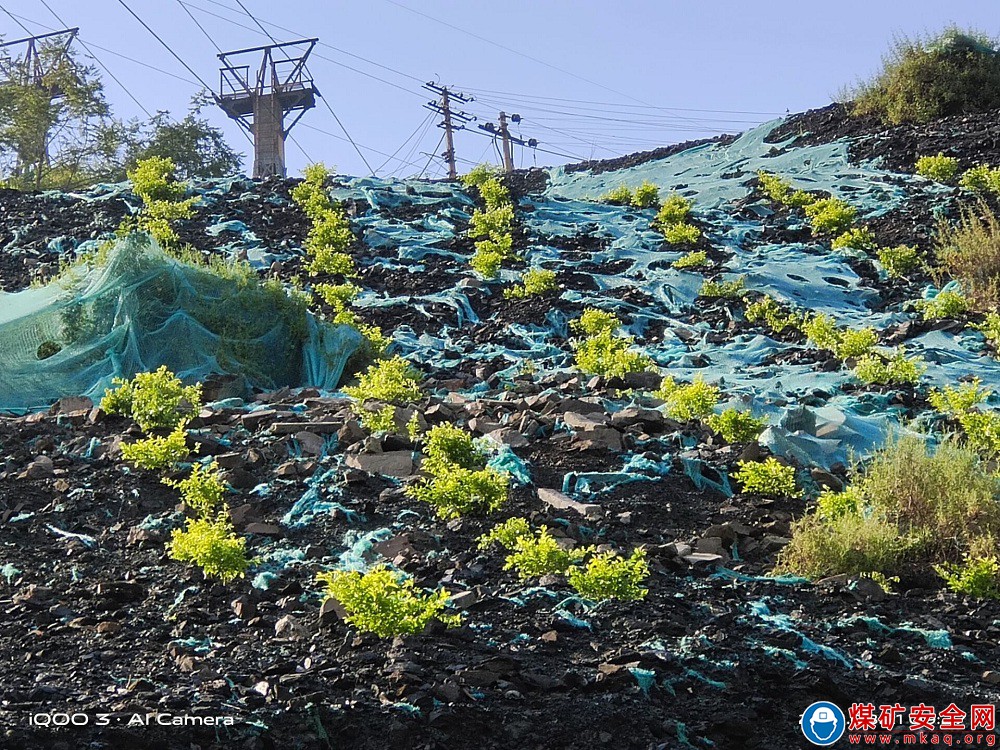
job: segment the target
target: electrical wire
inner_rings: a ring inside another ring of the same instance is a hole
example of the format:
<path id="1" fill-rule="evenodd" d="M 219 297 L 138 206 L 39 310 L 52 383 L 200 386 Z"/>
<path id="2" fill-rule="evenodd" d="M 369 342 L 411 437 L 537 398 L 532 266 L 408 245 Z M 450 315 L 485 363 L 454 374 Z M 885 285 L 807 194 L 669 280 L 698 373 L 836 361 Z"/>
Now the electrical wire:
<path id="1" fill-rule="evenodd" d="M 10 17 L 24 32 L 30 36 L 34 36 L 33 32 L 29 29 L 12 13 L 8 9 L 1 5 L 0 4 L 0 9 Z"/>
<path id="2" fill-rule="evenodd" d="M 429 113 L 417 126 L 414 130 L 393 153 L 391 157 L 387 159 L 375 170 L 376 173 L 386 166 L 391 159 L 398 155 L 399 152 L 406 146 L 409 141 L 415 137 L 420 130 L 426 126 L 429 120 L 433 117 L 433 113 Z"/>
<path id="3" fill-rule="evenodd" d="M 123 7 L 183 66 L 202 84 L 207 91 L 211 92 L 215 99 L 215 95 L 213 89 L 199 76 L 197 72 L 186 63 L 152 28 L 125 3 L 125 0 L 118 0 L 119 4 Z"/>
<path id="4" fill-rule="evenodd" d="M 91 49 L 83 39 L 78 36 L 76 37 L 85 50 L 98 64 L 108 75 L 147 116 L 151 118 L 154 117 L 150 112 L 131 91 Z M 65 29 L 69 26 L 66 23 L 53 9 L 46 0 L 41 0 L 42 3 L 49 12 Z"/>
<path id="5" fill-rule="evenodd" d="M 223 51 L 213 38 L 185 4 L 179 0 L 177 0 L 178 4 L 215 48 L 220 55 Z"/>

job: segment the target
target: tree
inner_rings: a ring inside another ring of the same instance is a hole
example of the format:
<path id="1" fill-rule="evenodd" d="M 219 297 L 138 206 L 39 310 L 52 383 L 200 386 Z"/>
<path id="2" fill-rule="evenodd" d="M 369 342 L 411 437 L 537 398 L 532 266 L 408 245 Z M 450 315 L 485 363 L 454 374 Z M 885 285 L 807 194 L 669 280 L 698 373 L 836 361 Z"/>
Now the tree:
<path id="1" fill-rule="evenodd" d="M 167 112 L 159 112 L 150 123 L 147 132 L 140 134 L 129 150 L 124 165 L 130 167 L 140 160 L 155 156 L 170 158 L 175 165 L 177 175 L 180 179 L 223 177 L 239 172 L 242 166 L 243 154 L 237 152 L 226 143 L 222 131 L 200 116 L 200 107 L 196 104 L 183 120 L 173 122 Z"/>
<path id="2" fill-rule="evenodd" d="M 38 46 L 38 74 L 30 60 L 10 57 L 6 52 L 0 53 L 0 71 L 4 79 L 0 87 L 0 163 L 13 186 L 30 189 L 75 187 L 85 184 L 118 147 L 115 124 L 111 119 L 102 84 L 93 67 L 84 65 L 63 44 L 43 43 Z"/>

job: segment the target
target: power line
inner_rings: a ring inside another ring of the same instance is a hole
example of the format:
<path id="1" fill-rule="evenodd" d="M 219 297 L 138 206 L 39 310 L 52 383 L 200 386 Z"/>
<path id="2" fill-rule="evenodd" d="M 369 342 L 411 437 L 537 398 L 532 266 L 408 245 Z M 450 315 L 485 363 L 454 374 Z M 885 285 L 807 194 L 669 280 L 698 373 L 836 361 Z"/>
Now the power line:
<path id="1" fill-rule="evenodd" d="M 314 52 L 313 57 L 326 61 L 404 92 L 408 94 L 423 98 L 422 94 L 385 79 L 324 55 Z M 262 34 L 258 30 L 227 17 L 206 9 L 193 3 L 181 0 L 187 6 L 237 27 L 258 34 Z M 330 48 L 352 57 L 356 57 L 379 67 L 385 68 L 393 72 L 397 71 L 348 52 L 319 41 L 318 46 Z M 273 27 L 291 34 L 297 35 L 295 32 L 275 24 L 267 22 Z M 234 10 L 212 0 L 206 0 L 229 10 Z M 405 77 L 417 79 L 412 76 Z"/>
<path id="2" fill-rule="evenodd" d="M 179 62 L 201 83 L 203 87 L 214 95 L 214 91 L 180 56 L 144 21 L 126 4 L 124 0 L 117 0 L 153 37 Z"/>
<path id="3" fill-rule="evenodd" d="M 407 144 L 410 140 L 414 138 L 421 129 L 421 128 L 425 128 L 429 121 L 433 116 L 433 114 L 428 114 L 417 126 L 414 130 L 401 144 L 392 155 L 392 156 L 382 163 L 375 171 L 376 173 L 386 166 L 390 160 L 398 154 Z"/>
<path id="4" fill-rule="evenodd" d="M 22 29 L 30 36 L 34 35 L 32 31 L 27 28 L 17 17 L 6 8 L 0 5 L 0 10 L 2 10 Z"/>
<path id="5" fill-rule="evenodd" d="M 78 37 L 80 43 L 84 48 L 110 77 L 148 117 L 152 118 L 153 116 L 150 112 L 137 98 L 131 91 L 91 49 L 83 39 Z M 46 0 L 40 0 L 46 9 L 55 17 L 57 21 L 65 27 L 67 24 L 63 20 L 52 8 Z"/>
<path id="6" fill-rule="evenodd" d="M 222 55 L 223 51 L 220 46 L 216 43 L 214 39 L 201 24 L 186 5 L 181 0 L 177 0 L 178 4 L 215 48 L 218 53 Z"/>

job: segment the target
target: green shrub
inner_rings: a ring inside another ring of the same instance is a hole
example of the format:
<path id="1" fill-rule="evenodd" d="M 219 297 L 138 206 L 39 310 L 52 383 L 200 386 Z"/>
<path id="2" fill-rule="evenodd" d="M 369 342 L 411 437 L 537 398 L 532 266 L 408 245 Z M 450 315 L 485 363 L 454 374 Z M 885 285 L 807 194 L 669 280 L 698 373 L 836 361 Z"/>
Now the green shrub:
<path id="1" fill-rule="evenodd" d="M 841 359 L 855 358 L 870 354 L 878 342 L 877 334 L 873 328 L 865 328 L 861 329 L 844 329 L 841 334 L 839 343 L 835 352 L 836 356 Z"/>
<path id="2" fill-rule="evenodd" d="M 871 82 L 863 84 L 852 93 L 854 100 L 853 112 L 857 115 L 876 114 L 884 123 L 925 122 L 946 116 L 989 111 L 1000 108 L 1000 62 L 994 39 L 974 31 L 966 31 L 952 26 L 936 37 L 911 39 L 899 38 L 884 59 L 882 69 Z"/>
<path id="3" fill-rule="evenodd" d="M 797 497 L 801 494 L 796 485 L 794 466 L 786 466 L 773 457 L 768 457 L 764 462 L 748 461 L 739 462 L 739 470 L 733 475 L 741 484 L 744 492 L 757 494 L 767 497 Z"/>
<path id="4" fill-rule="evenodd" d="M 672 267 L 679 270 L 694 269 L 702 268 L 708 265 L 708 257 L 706 251 L 690 251 L 672 263 Z"/>
<path id="5" fill-rule="evenodd" d="M 474 238 L 485 237 L 496 237 L 511 233 L 514 220 L 514 210 L 512 205 L 508 203 L 487 211 L 475 210 L 471 218 L 469 232 L 469 236 Z"/>
<path id="6" fill-rule="evenodd" d="M 705 281 L 699 290 L 698 295 L 704 298 L 714 298 L 735 300 L 742 299 L 746 293 L 745 284 L 745 280 L 742 276 L 734 280 L 724 281 Z"/>
<path id="7" fill-rule="evenodd" d="M 788 312 L 772 297 L 765 295 L 747 306 L 745 314 L 747 321 L 754 323 L 764 321 L 771 330 L 777 333 L 781 333 L 787 328 L 801 328 L 804 324 L 804 320 L 800 314 Z"/>
<path id="8" fill-rule="evenodd" d="M 304 180 L 290 190 L 291 198 L 311 220 L 316 221 L 334 209 L 334 205 L 326 189 L 326 183 L 330 176 L 329 172 L 322 162 L 309 165 L 304 169 Z"/>
<path id="9" fill-rule="evenodd" d="M 927 394 L 928 401 L 935 410 L 944 415 L 951 417 L 958 417 L 970 411 L 974 407 L 986 401 L 990 394 L 990 389 L 981 388 L 981 380 L 977 378 L 956 387 L 946 386 L 942 389 L 933 389 Z"/>
<path id="10" fill-rule="evenodd" d="M 626 186 L 620 185 L 602 196 L 600 200 L 611 205 L 624 206 L 632 205 L 632 191 Z"/>
<path id="11" fill-rule="evenodd" d="M 671 193 L 663 202 L 654 220 L 654 224 L 662 228 L 666 228 L 674 225 L 683 224 L 686 220 L 692 209 L 692 205 L 690 201 L 677 193 Z"/>
<path id="12" fill-rule="evenodd" d="M 877 247 L 876 239 L 871 230 L 866 227 L 855 227 L 848 230 L 839 235 L 832 241 L 831 246 L 834 249 L 849 248 L 862 251 L 874 251 Z"/>
<path id="13" fill-rule="evenodd" d="M 478 186 L 478 190 L 487 210 L 501 210 L 506 206 L 512 204 L 512 199 L 509 191 L 498 177 L 493 179 L 489 179 L 483 182 Z"/>
<path id="14" fill-rule="evenodd" d="M 377 401 L 389 404 L 402 405 L 418 400 L 420 396 L 419 382 L 421 374 L 407 361 L 398 355 L 390 359 L 382 360 L 371 365 L 358 379 L 358 385 L 343 388 L 344 392 L 360 404 L 370 401 Z"/>
<path id="15" fill-rule="evenodd" d="M 808 341 L 820 349 L 835 352 L 839 349 L 842 335 L 834 320 L 831 316 L 821 313 L 809 315 L 802 325 L 802 330 Z"/>
<path id="16" fill-rule="evenodd" d="M 228 518 L 221 517 L 188 519 L 185 529 L 175 529 L 168 545 L 168 552 L 171 558 L 181 562 L 191 563 L 200 567 L 206 576 L 216 578 L 225 583 L 244 576 L 249 564 L 246 555 L 246 539 L 237 536 Z"/>
<path id="17" fill-rule="evenodd" d="M 124 459 L 133 463 L 140 468 L 151 470 L 171 467 L 187 458 L 190 452 L 186 443 L 186 432 L 180 423 L 171 433 L 164 437 L 154 436 L 129 444 L 121 444 L 121 451 Z"/>
<path id="18" fill-rule="evenodd" d="M 814 235 L 835 235 L 847 232 L 856 218 L 856 209 L 838 198 L 827 198 L 817 200 L 804 208 Z"/>
<path id="19" fill-rule="evenodd" d="M 329 305 L 338 313 L 345 311 L 353 302 L 361 292 L 361 288 L 352 283 L 339 284 L 337 285 L 321 283 L 315 286 L 314 291 Z"/>
<path id="20" fill-rule="evenodd" d="M 629 558 L 623 558 L 615 552 L 598 553 L 593 555 L 584 566 L 571 566 L 566 573 L 570 584 L 581 596 L 593 601 L 616 599 L 627 601 L 644 599 L 649 590 L 641 586 L 649 574 L 645 551 L 636 549 Z"/>
<path id="21" fill-rule="evenodd" d="M 843 491 L 838 492 L 827 490 L 821 493 L 817 499 L 816 515 L 820 518 L 827 520 L 850 514 L 857 514 L 862 505 L 863 500 L 857 490 L 849 487 Z"/>
<path id="22" fill-rule="evenodd" d="M 595 336 L 604 333 L 613 333 L 621 326 L 621 322 L 615 314 L 592 308 L 588 308 L 583 311 L 580 318 L 570 324 L 572 328 L 589 336 Z"/>
<path id="23" fill-rule="evenodd" d="M 916 163 L 916 173 L 929 179 L 944 183 L 953 183 L 958 173 L 959 163 L 958 158 L 946 156 L 940 151 L 936 156 L 927 155 L 919 157 Z"/>
<path id="24" fill-rule="evenodd" d="M 139 373 L 131 380 L 116 378 L 112 381 L 116 387 L 106 390 L 100 406 L 105 413 L 129 416 L 145 431 L 160 429 L 173 429 L 198 413 L 201 403 L 201 385 L 184 386 L 180 380 L 164 366 L 153 372 Z"/>
<path id="25" fill-rule="evenodd" d="M 478 541 L 478 548 L 482 550 L 489 549 L 493 544 L 497 544 L 509 551 L 515 550 L 518 540 L 532 537 L 532 533 L 527 520 L 522 517 L 514 517 L 497 525 L 488 533 L 481 536 Z"/>
<path id="26" fill-rule="evenodd" d="M 994 459 L 1000 456 L 1000 414 L 992 411 L 986 412 L 971 411 L 964 414 L 959 415 L 958 420 L 965 434 L 967 444 L 972 448 L 984 454 L 988 457 Z"/>
<path id="27" fill-rule="evenodd" d="M 881 248 L 877 251 L 878 260 L 890 278 L 903 277 L 920 266 L 919 253 L 915 247 L 907 245 L 900 245 L 895 247 Z"/>
<path id="28" fill-rule="evenodd" d="M 1000 506 L 995 499 L 1000 491 L 1000 480 L 972 448 L 960 446 L 954 439 L 944 439 L 936 449 L 919 437 L 908 436 L 891 442 L 873 456 L 865 472 L 852 483 L 846 497 L 821 502 L 816 511 L 793 525 L 792 539 L 779 558 L 778 571 L 797 573 L 811 577 L 870 571 L 891 572 L 904 562 L 946 563 L 970 553 L 974 558 L 983 552 L 985 541 L 994 539 L 1000 529 Z"/>
<path id="29" fill-rule="evenodd" d="M 496 166 L 484 163 L 476 166 L 468 173 L 460 179 L 466 189 L 478 188 L 488 181 L 497 181 L 500 175 L 500 170 Z"/>
<path id="30" fill-rule="evenodd" d="M 444 519 L 451 519 L 470 514 L 488 514 L 500 509 L 508 500 L 508 480 L 506 475 L 492 468 L 487 468 L 473 471 L 456 468 L 444 474 L 432 477 L 408 488 L 412 497 L 433 507 L 438 517 Z"/>
<path id="31" fill-rule="evenodd" d="M 488 454 L 467 432 L 451 425 L 440 425 L 432 428 L 426 433 L 422 469 L 431 476 L 407 488 L 407 494 L 433 506 L 440 518 L 454 518 L 471 513 L 491 513 L 506 504 L 508 493 L 508 480 L 506 475 L 486 465 Z"/>
<path id="32" fill-rule="evenodd" d="M 401 574 L 379 565 L 366 572 L 336 570 L 318 574 L 317 579 L 325 585 L 326 598 L 335 600 L 345 609 L 347 622 L 365 632 L 371 632 L 381 638 L 390 638 L 398 635 L 420 633 L 431 620 L 437 619 L 449 627 L 457 626 L 461 619 L 459 615 L 444 613 L 450 596 L 445 589 L 424 593 L 417 591 L 413 579 L 403 579 Z"/>
<path id="33" fill-rule="evenodd" d="M 816 200 L 815 196 L 803 190 L 793 190 L 790 182 L 777 175 L 762 170 L 757 173 L 760 189 L 773 202 L 792 208 L 804 208 Z"/>
<path id="34" fill-rule="evenodd" d="M 959 317 L 968 311 L 969 307 L 968 300 L 959 292 L 947 290 L 939 292 L 934 298 L 917 301 L 917 309 L 921 311 L 924 320 L 932 320 Z"/>
<path id="35" fill-rule="evenodd" d="M 1000 193 L 1000 169 L 996 169 L 984 164 L 968 169 L 959 180 L 959 186 L 972 192 L 979 193 Z"/>
<path id="36" fill-rule="evenodd" d="M 882 513 L 863 515 L 859 513 L 844 513 L 823 519 L 818 514 L 809 514 L 792 524 L 790 543 L 783 548 L 778 557 L 775 573 L 800 575 L 814 580 L 834 575 L 889 571 L 896 569 L 912 552 L 917 543 L 907 537 L 900 535 L 900 529 Z"/>
<path id="37" fill-rule="evenodd" d="M 754 441 L 767 426 L 767 420 L 763 418 L 754 418 L 750 412 L 742 412 L 732 408 L 727 408 L 720 414 L 711 414 L 707 417 L 706 422 L 710 429 L 718 433 L 728 443 L 744 443 Z"/>
<path id="38" fill-rule="evenodd" d="M 653 393 L 654 397 L 664 400 L 666 414 L 673 419 L 682 422 L 704 419 L 710 415 L 720 399 L 720 393 L 717 387 L 706 383 L 698 377 L 688 385 L 679 385 L 669 376 L 665 376 L 659 389 Z"/>
<path id="39" fill-rule="evenodd" d="M 424 436 L 424 452 L 423 468 L 430 473 L 436 475 L 443 474 L 455 467 L 470 470 L 485 468 L 488 458 L 487 450 L 466 431 L 451 424 L 442 424 L 430 428 Z"/>
<path id="40" fill-rule="evenodd" d="M 860 358 L 856 364 L 853 372 L 856 377 L 864 383 L 869 384 L 887 385 L 894 384 L 910 384 L 915 385 L 926 369 L 922 359 L 918 358 L 909 359 L 903 349 L 899 348 L 888 357 L 879 353 L 870 353 Z"/>
<path id="41" fill-rule="evenodd" d="M 645 180 L 635 191 L 631 199 L 632 206 L 636 208 L 649 208 L 657 205 L 659 201 L 659 188 L 654 184 Z"/>
<path id="42" fill-rule="evenodd" d="M 514 539 L 514 549 L 506 558 L 504 570 L 515 570 L 521 581 L 552 574 L 565 574 L 572 564 L 580 562 L 593 551 L 592 547 L 564 549 L 548 531 L 547 527 L 542 526 L 534 536 L 522 536 Z"/>
<path id="43" fill-rule="evenodd" d="M 327 274 L 337 274 L 350 277 L 357 275 L 353 259 L 347 252 L 350 248 L 354 239 L 348 219 L 340 213 L 331 210 L 315 220 L 307 236 L 304 246 L 310 259 L 307 267 L 310 275 Z"/>
<path id="44" fill-rule="evenodd" d="M 677 223 L 664 227 L 662 231 L 664 238 L 669 244 L 678 245 L 694 244 L 701 238 L 701 232 L 697 227 L 687 223 Z"/>
<path id="45" fill-rule="evenodd" d="M 224 499 L 226 491 L 226 486 L 222 478 L 218 465 L 214 461 L 206 467 L 200 464 L 194 464 L 190 475 L 186 478 L 178 481 L 165 478 L 161 480 L 163 484 L 179 490 L 185 505 L 201 517 L 213 516 L 223 510 L 225 506 Z"/>
<path id="46" fill-rule="evenodd" d="M 520 285 L 504 290 L 504 297 L 508 299 L 515 298 L 525 298 L 531 296 L 540 295 L 557 288 L 555 271 L 543 269 L 530 269 L 522 275 Z"/>
<path id="47" fill-rule="evenodd" d="M 186 189 L 184 184 L 173 180 L 175 169 L 174 163 L 171 158 L 155 156 L 139 160 L 133 169 L 127 171 L 128 178 L 132 183 L 133 192 L 141 198 L 145 204 L 154 201 L 178 201 L 182 199 Z"/>
<path id="48" fill-rule="evenodd" d="M 955 593 L 977 598 L 1000 599 L 1000 560 L 995 556 L 974 557 L 969 556 L 960 564 L 943 564 L 935 566 L 935 570 L 945 581 L 949 589 Z"/>
<path id="49" fill-rule="evenodd" d="M 615 334 L 620 322 L 615 315 L 594 309 L 586 309 L 578 320 L 572 322 L 571 326 L 576 330 L 586 334 L 585 338 L 574 342 L 576 367 L 585 373 L 601 375 L 607 377 L 623 377 L 630 372 L 646 371 L 652 367 L 652 360 L 640 352 L 632 350 L 633 337 Z"/>
<path id="50" fill-rule="evenodd" d="M 986 340 L 996 346 L 1000 340 L 1000 314 L 992 312 L 986 315 L 982 323 L 971 325 L 973 329 L 981 332 Z"/>
<path id="51" fill-rule="evenodd" d="M 989 208 L 981 204 L 978 211 L 968 207 L 962 209 L 959 223 L 953 226 L 944 221 L 939 225 L 936 241 L 938 259 L 942 267 L 951 278 L 958 280 L 973 309 L 983 312 L 996 311 L 1000 305 L 1000 222 Z"/>

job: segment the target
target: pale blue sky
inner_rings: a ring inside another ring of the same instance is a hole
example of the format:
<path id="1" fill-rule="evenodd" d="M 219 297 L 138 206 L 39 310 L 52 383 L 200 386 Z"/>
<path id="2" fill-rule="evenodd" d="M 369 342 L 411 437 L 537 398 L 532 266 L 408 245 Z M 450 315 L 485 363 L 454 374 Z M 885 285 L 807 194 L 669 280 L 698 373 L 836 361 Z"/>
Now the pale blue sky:
<path id="1" fill-rule="evenodd" d="M 370 0 L 347 2 L 315 0 L 242 0 L 279 41 L 301 35 L 321 38 L 310 67 L 320 89 L 378 174 L 421 172 L 442 135 L 421 105 L 433 96 L 420 85 L 431 78 L 476 95 L 477 101 L 463 107 L 484 122 L 502 109 L 523 115 L 520 132 L 551 152 L 534 155 L 539 165 L 575 160 L 568 157 L 606 157 L 722 132 L 735 132 L 787 110 L 794 112 L 828 103 L 841 87 L 875 70 L 893 35 L 934 31 L 951 22 L 1000 35 L 995 3 L 969 0 L 889 2 L 874 0 L 739 2 L 735 0 L 619 0 L 615 2 L 541 0 Z M 201 85 L 115 0 L 44 0 L 69 25 L 80 26 L 83 39 L 147 110 L 168 109 L 179 116 Z M 218 85 L 216 50 L 187 14 L 180 0 L 125 0 L 208 84 Z M 328 110 L 321 106 L 307 113 L 292 134 L 311 160 L 323 160 L 350 174 L 369 173 Z M 181 0 L 224 51 L 268 42 L 234 0 Z M 2 0 L 0 4 L 34 32 L 60 26 L 41 0 Z M 489 137 L 459 132 L 455 147 L 462 167 L 496 156 Z M 116 83 L 107 79 L 106 90 L 118 116 L 143 116 L 142 111 Z M 249 143 L 219 110 L 208 114 L 249 157 Z M 308 160 L 296 145 L 288 143 L 289 174 L 296 174 Z M 0 31 L 8 40 L 25 34 L 8 15 L 0 13 Z M 159 67 L 170 75 L 138 65 L 110 51 Z M 439 176 L 442 168 L 435 159 L 425 173 Z M 534 159 L 528 150 L 516 158 L 528 166 Z"/>

